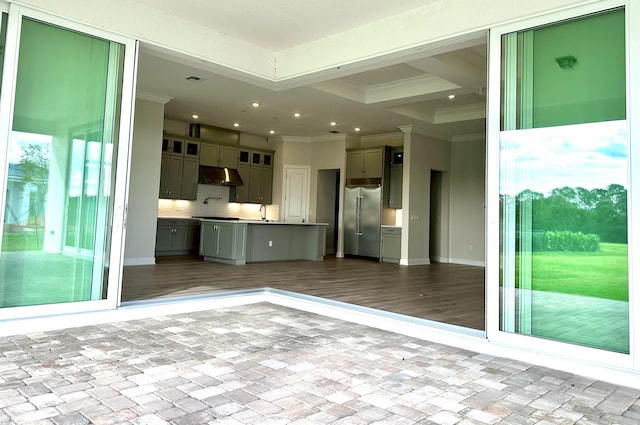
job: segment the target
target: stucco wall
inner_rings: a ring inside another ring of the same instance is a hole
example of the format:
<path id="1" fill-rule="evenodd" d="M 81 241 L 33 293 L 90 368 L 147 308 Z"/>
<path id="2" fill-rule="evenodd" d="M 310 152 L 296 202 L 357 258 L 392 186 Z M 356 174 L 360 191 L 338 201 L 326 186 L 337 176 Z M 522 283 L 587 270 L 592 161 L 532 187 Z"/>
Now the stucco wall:
<path id="1" fill-rule="evenodd" d="M 382 20 L 279 52 L 273 52 L 214 30 L 154 9 L 133 0 L 20 0 L 15 3 L 28 5 L 144 41 L 149 46 L 162 46 L 172 51 L 209 61 L 219 72 L 241 71 L 247 79 L 275 81 L 304 84 L 312 80 L 316 73 L 330 73 L 334 75 L 351 72 L 359 66 L 379 66 L 382 58 L 390 60 L 396 57 L 412 54 L 419 55 L 444 44 L 447 39 L 476 36 L 494 25 L 568 6 L 596 2 L 575 0 L 540 0 L 527 2 L 507 0 L 450 0 L 433 2 L 407 13 L 392 16 Z M 358 61 L 359 65 L 344 66 Z"/>

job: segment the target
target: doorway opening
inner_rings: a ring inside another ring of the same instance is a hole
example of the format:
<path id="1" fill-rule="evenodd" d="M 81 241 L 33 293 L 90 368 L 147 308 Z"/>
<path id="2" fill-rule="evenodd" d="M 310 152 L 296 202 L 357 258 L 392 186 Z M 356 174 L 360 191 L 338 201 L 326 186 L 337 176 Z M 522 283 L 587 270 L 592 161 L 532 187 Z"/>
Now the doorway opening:
<path id="1" fill-rule="evenodd" d="M 447 241 L 448 239 L 448 221 L 446 213 L 448 202 L 445 202 L 446 192 L 443 187 L 443 181 L 447 173 L 435 170 L 431 170 L 430 185 L 430 200 L 429 245 L 429 253 L 430 261 L 440 263 L 449 261 Z"/>
<path id="2" fill-rule="evenodd" d="M 338 249 L 338 225 L 339 200 L 340 186 L 340 169 L 330 169 L 328 170 L 318 170 L 316 210 L 317 223 L 327 223 L 325 255 L 335 255 Z"/>

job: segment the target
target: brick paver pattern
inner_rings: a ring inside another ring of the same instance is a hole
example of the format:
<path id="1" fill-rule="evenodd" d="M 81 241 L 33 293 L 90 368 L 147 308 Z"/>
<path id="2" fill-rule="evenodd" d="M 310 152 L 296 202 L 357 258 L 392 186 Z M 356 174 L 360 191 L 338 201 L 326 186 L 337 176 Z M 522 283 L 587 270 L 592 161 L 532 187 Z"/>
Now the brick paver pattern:
<path id="1" fill-rule="evenodd" d="M 507 359 L 497 358 L 275 305 L 257 304 L 209 311 L 0 338 L 0 424 L 151 424 L 436 424 L 440 425 L 503 424 L 640 424 L 640 391 Z"/>

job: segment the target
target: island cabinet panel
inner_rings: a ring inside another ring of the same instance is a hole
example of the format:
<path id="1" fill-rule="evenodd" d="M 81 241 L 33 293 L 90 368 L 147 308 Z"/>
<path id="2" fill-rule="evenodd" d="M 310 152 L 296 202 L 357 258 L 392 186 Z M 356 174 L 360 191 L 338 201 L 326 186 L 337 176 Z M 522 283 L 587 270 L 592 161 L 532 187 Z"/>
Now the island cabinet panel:
<path id="1" fill-rule="evenodd" d="M 304 260 L 323 261 L 324 257 L 326 225 L 318 225 L 273 224 L 249 224 L 248 233 L 247 256 L 247 262 L 294 260 Z"/>
<path id="2" fill-rule="evenodd" d="M 204 256 L 206 261 L 220 262 L 230 264 L 245 264 L 246 239 L 247 227 L 246 223 L 228 223 L 212 221 L 203 221 L 201 225 L 200 240 L 200 255 Z"/>
<path id="3" fill-rule="evenodd" d="M 200 255 L 204 256 L 205 261 L 217 262 L 229 264 L 242 265 L 249 262 L 279 261 L 292 260 L 303 260 L 324 261 L 326 224 L 293 224 L 280 222 L 244 221 L 227 221 L 208 219 L 203 219 L 201 227 Z"/>
<path id="4" fill-rule="evenodd" d="M 316 261 L 323 261 L 325 252 L 326 234 L 326 226 L 292 226 L 291 229 L 291 246 L 290 244 L 292 254 L 297 253 L 300 259 L 304 259 Z"/>
<path id="5" fill-rule="evenodd" d="M 287 225 L 249 225 L 248 234 L 249 243 L 247 249 L 247 262 L 276 261 L 291 260 L 291 226 Z"/>

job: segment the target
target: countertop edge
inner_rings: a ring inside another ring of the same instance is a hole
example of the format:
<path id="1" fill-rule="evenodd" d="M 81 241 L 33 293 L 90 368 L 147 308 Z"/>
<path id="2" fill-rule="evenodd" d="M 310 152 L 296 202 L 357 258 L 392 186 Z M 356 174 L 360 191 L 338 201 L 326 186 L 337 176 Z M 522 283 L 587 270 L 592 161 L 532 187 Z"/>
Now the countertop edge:
<path id="1" fill-rule="evenodd" d="M 328 223 L 307 223 L 309 222 L 301 223 L 297 223 L 277 221 L 246 220 L 241 219 L 239 220 L 227 220 L 205 219 L 198 219 L 201 221 L 211 222 L 226 223 L 241 224 L 264 225 L 286 225 L 309 226 L 328 226 Z"/>

